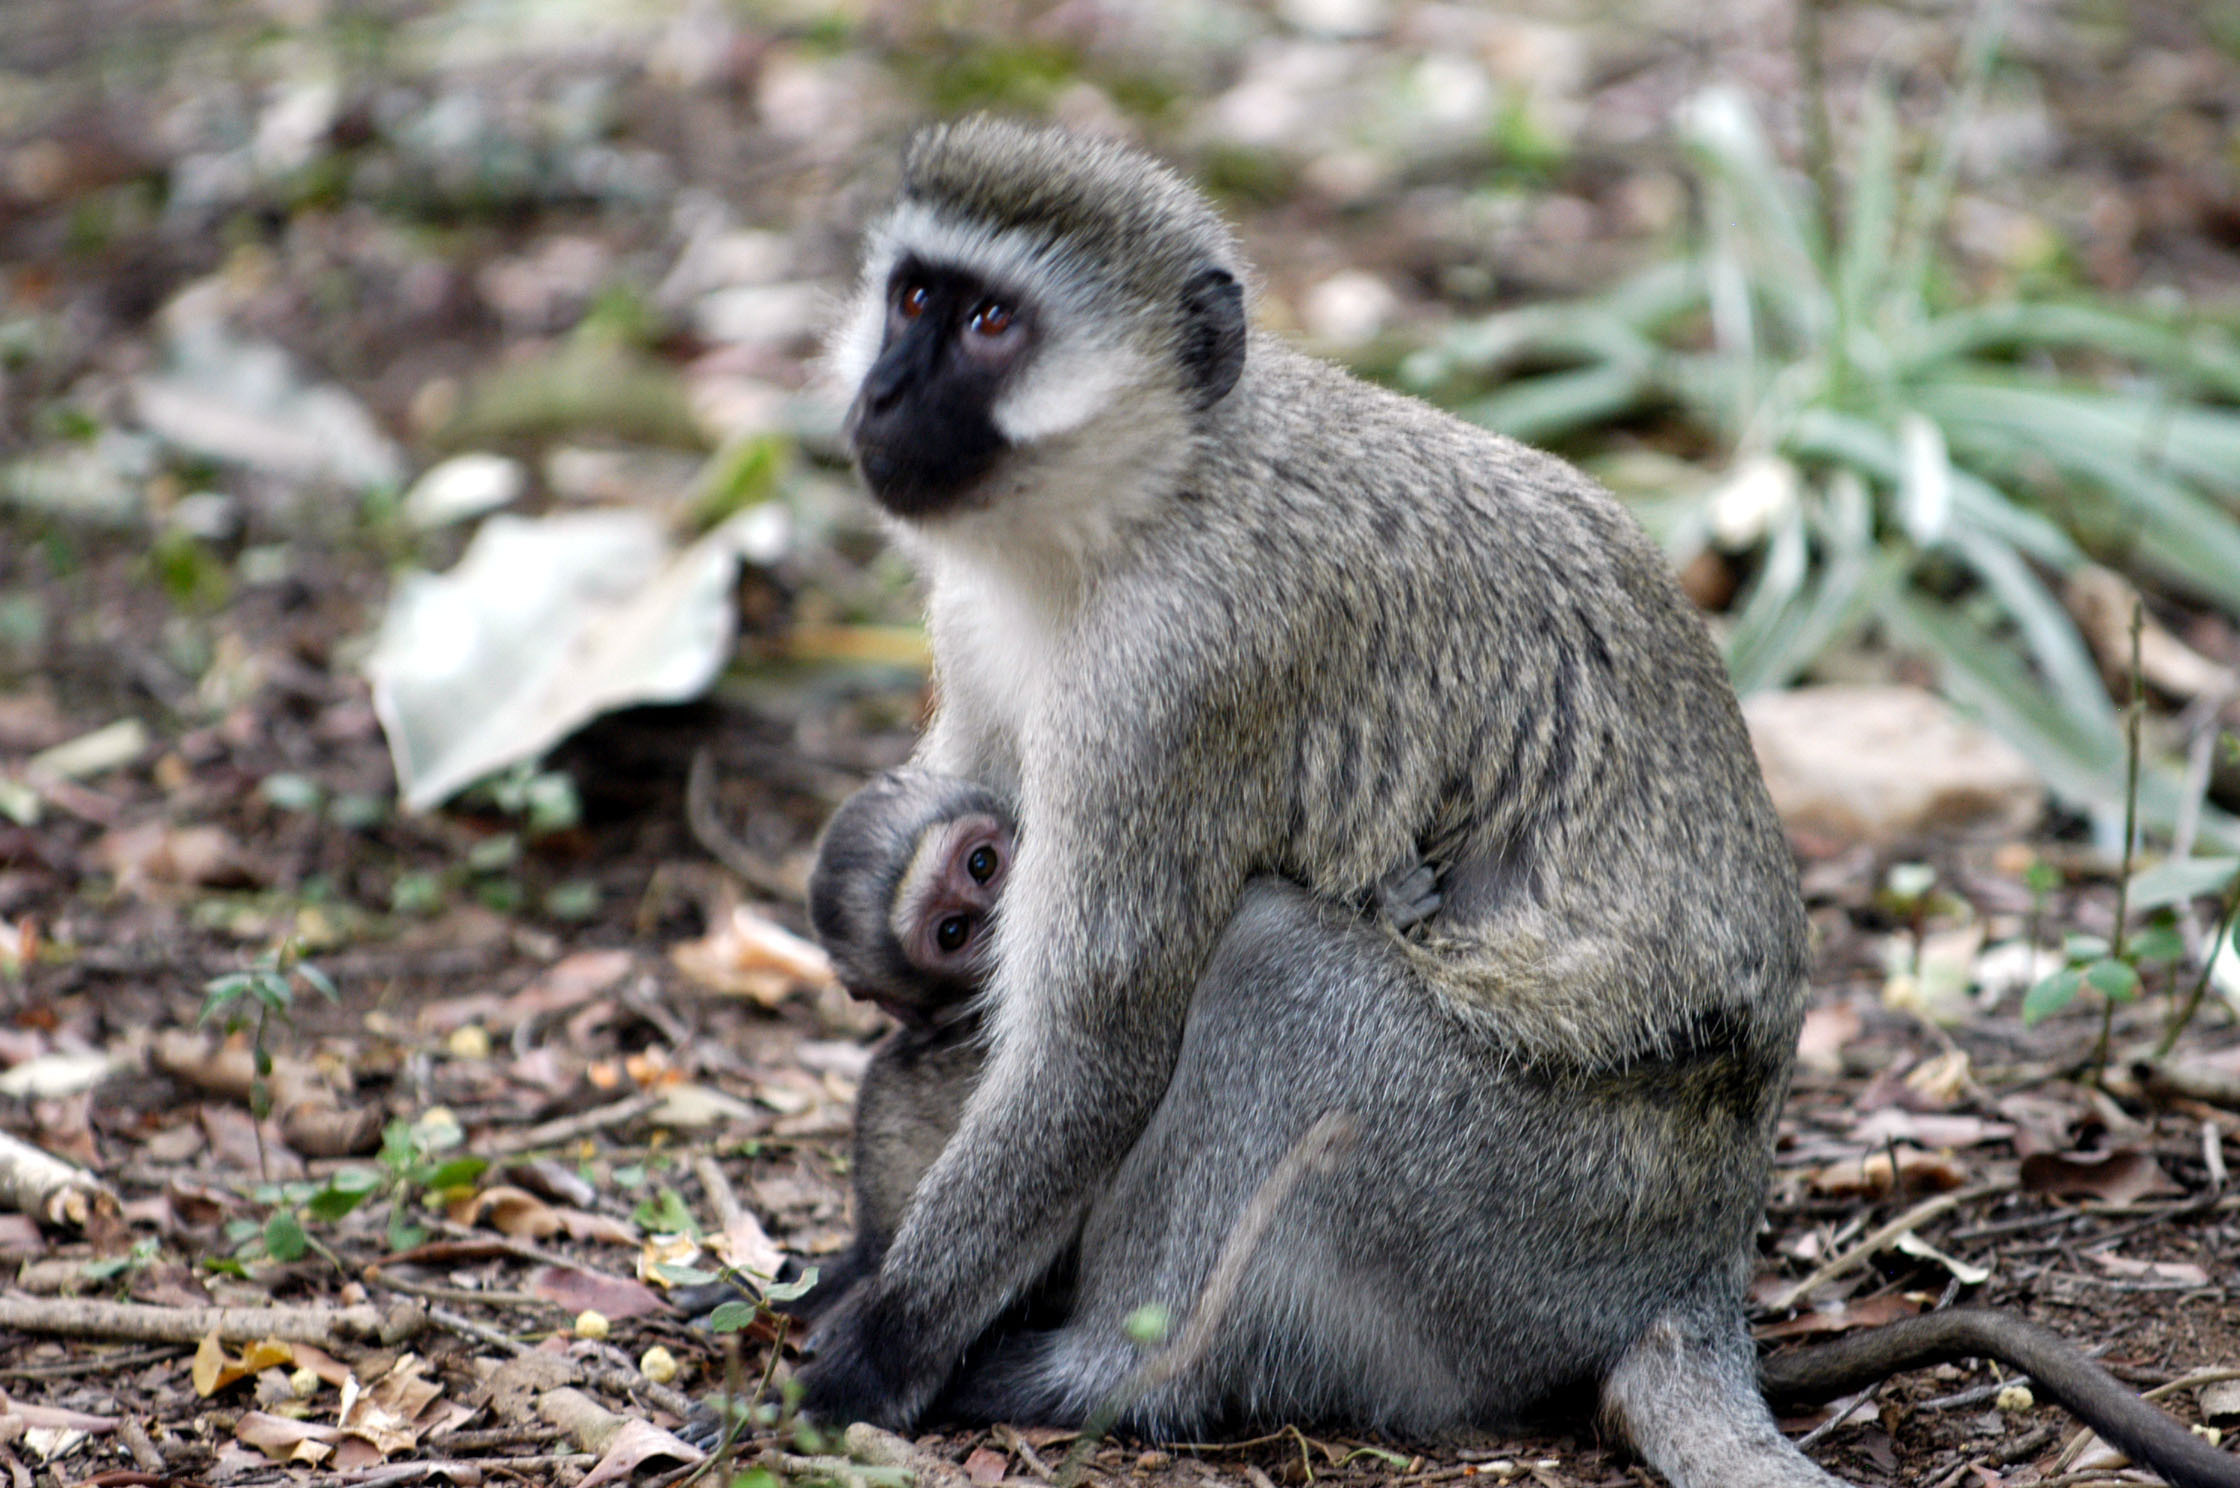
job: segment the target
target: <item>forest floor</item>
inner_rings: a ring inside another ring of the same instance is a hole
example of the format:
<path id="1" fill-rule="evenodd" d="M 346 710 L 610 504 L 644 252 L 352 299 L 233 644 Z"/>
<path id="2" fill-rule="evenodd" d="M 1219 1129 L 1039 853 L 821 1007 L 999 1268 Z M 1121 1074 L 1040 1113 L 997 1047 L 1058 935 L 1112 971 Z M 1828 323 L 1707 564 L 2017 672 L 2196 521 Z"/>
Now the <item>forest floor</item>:
<path id="1" fill-rule="evenodd" d="M 1662 123 L 1705 80 L 1739 79 L 1794 133 L 1787 7 L 1755 4 L 1634 24 L 1552 3 L 1473 42 L 1515 72 L 1520 110 L 1465 155 L 1416 139 L 1285 156 L 1255 133 L 1296 106 L 1464 85 L 1425 65 L 1475 13 L 1408 7 L 1375 44 L 1298 39 L 1339 0 L 1231 15 L 1189 48 L 1106 32 L 1091 6 L 933 22 L 904 7 L 749 20 L 712 6 L 322 6 L 9 0 L 0 37 L 0 1130 L 99 1175 L 107 1192 L 85 1215 L 0 1214 L 0 1460 L 15 1483 L 575 1481 L 588 1469 L 654 1482 L 686 1465 L 619 1417 L 664 1424 L 723 1378 L 724 1342 L 673 1314 L 653 1273 L 696 1231 L 738 1258 L 829 1255 L 845 1241 L 849 1109 L 878 1019 L 770 947 L 767 926 L 803 929 L 798 888 L 819 823 L 868 774 L 904 759 L 927 697 L 908 655 L 836 657 L 910 619 L 912 598 L 801 398 L 819 322 L 906 119 L 985 100 L 1083 117 L 1156 109 L 1155 141 L 1219 184 L 1267 272 L 1265 316 L 1375 369 L 1469 308 L 1583 289 L 1650 253 L 1686 211 Z M 1782 1129 L 1751 1319 L 1768 1343 L 1819 1337 L 1959 1299 L 2021 1310 L 2092 1350 L 2180 1417 L 2240 1432 L 2240 1405 L 2203 1376 L 2240 1369 L 2240 1103 L 2154 1084 L 2133 1065 L 2193 976 L 2180 962 L 2115 1017 L 2107 1077 L 2086 1078 L 2101 1024 L 2093 1005 L 2026 1027 L 2018 972 L 1982 968 L 1933 1022 L 1903 990 L 1954 935 L 1991 946 L 2111 928 L 2119 868 L 2058 813 L 2018 837 L 1877 847 L 1799 836 L 1817 959 L 1803 1057 Z M 524 510 L 610 496 L 671 512 L 691 502 L 706 450 L 742 418 L 769 421 L 795 525 L 783 549 L 742 572 L 737 653 L 709 697 L 598 718 L 507 788 L 405 813 L 363 666 L 399 571 L 450 564 L 464 540 L 400 518 L 393 487 L 296 440 L 285 401 L 215 398 L 193 415 L 241 437 L 200 446 L 158 407 L 165 374 L 195 367 L 297 393 L 339 387 L 369 415 L 371 456 L 418 470 L 457 450 L 501 450 L 536 470 Z M 2208 304 L 2240 283 L 2240 18 L 2177 4 L 2020 9 L 1955 262 L 1988 287 L 2047 264 L 2100 289 L 2163 285 Z M 1048 1480 L 1076 1454 L 1093 1482 L 1649 1484 L 1651 1475 L 1579 1420 L 1542 1433 L 1411 1444 L 1295 1429 L 1247 1442 L 1173 1445 L 1004 1430 L 929 1436 L 905 1462 L 934 1484 Z M 2083 1484 L 2122 1476 L 2071 1456 L 2068 1417 L 2000 1400 L 1980 1365 L 1907 1375 L 1797 1429 L 1829 1470 L 1863 1485 Z M 1933 7 L 1832 18 L 1833 88 L 1880 64 L 1924 90 L 1957 50 L 1960 19 Z M 2215 994 L 2178 1047 L 2192 1068 L 2240 1084 L 2240 1024 Z M 221 1046 L 211 989 L 245 973 L 273 1015 Z M 757 1438 L 743 1452 L 789 1481 L 865 1475 Z M 285 1345 L 204 1308 L 289 1309 Z M 2195 648 L 2240 663 L 2229 626 L 2192 616 Z M 742 1367 L 759 1377 L 774 1345 L 767 1323 L 747 1332 Z M 628 351 L 582 372 L 588 324 Z M 211 371 L 188 342 L 215 323 L 231 338 Z"/>

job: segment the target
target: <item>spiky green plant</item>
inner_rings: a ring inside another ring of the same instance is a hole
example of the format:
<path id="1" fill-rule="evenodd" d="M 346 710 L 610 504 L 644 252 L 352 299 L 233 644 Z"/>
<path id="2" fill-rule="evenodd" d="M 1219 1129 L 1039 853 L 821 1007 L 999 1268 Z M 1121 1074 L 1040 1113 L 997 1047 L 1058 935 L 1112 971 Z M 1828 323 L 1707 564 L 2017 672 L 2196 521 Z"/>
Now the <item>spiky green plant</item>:
<path id="1" fill-rule="evenodd" d="M 1740 94 L 1715 88 L 1684 109 L 1680 135 L 1700 188 L 1701 233 L 1689 250 L 1594 298 L 1500 313 L 1456 329 L 1403 364 L 1402 380 L 1455 402 L 1467 416 L 1530 441 L 1576 441 L 1599 426 L 1653 418 L 1723 449 L 1729 472 L 1644 506 L 1644 515 L 1678 554 L 1713 544 L 1746 554 L 1751 575 L 1723 634 L 1733 676 L 1744 691 L 1783 685 L 1872 621 L 1892 642 L 1936 656 L 1943 690 L 2025 751 L 2060 796 L 2091 813 L 2111 844 L 2125 801 L 2125 748 L 2116 707 L 2056 586 L 2090 561 L 2240 616 L 2240 345 L 2179 311 L 2052 298 L 1953 306 L 1940 297 L 1939 248 L 1963 130 L 1990 66 L 1997 29 L 1987 24 L 1972 38 L 1965 83 L 1923 166 L 1902 171 L 1893 108 L 1880 88 L 1867 94 L 1841 229 L 1831 229 L 1803 175 L 1784 169 Z M 2176 773 L 2149 765 L 2138 791 L 2143 822 L 2165 828 L 2190 803 Z M 2204 840 L 2240 845 L 2240 821 L 2209 808 L 2198 819 Z"/>

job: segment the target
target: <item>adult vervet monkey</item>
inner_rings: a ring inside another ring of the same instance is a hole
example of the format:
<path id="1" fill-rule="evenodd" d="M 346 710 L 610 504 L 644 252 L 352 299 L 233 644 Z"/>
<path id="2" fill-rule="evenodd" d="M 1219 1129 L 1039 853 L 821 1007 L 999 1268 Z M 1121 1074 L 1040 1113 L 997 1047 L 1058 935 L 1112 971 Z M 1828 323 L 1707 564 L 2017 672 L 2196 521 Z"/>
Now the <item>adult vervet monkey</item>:
<path id="1" fill-rule="evenodd" d="M 851 1167 L 856 1233 L 846 1253 L 820 1264 L 821 1280 L 806 1297 L 782 1305 L 812 1320 L 877 1269 L 913 1190 L 953 1132 L 984 1057 L 977 994 L 989 968 L 989 933 L 1017 846 L 1014 824 L 993 793 L 971 782 L 904 768 L 875 778 L 840 807 L 825 830 L 809 886 L 810 919 L 849 991 L 885 1006 L 902 1024 L 875 1052 L 860 1084 Z M 2066 1407 L 2133 1458 L 2192 1488 L 2237 1488 L 2240 1464 L 2152 1407 L 2057 1335 L 2010 1314 L 1965 1307 L 1919 1317 L 1761 1360 L 1759 1381 L 1773 1399 L 1801 1403 L 1834 1399 L 1906 1369 L 1976 1357 L 1991 1357 L 2030 1377 L 2037 1393 Z M 1171 1084 L 1155 1127 L 1206 1134 L 1246 1126 L 1240 1147 L 1253 1150 L 1252 1108 L 1238 1110 L 1223 1084 L 1203 1081 L 1195 1090 Z M 1361 908 L 1394 932 L 1415 931 L 1439 911 L 1442 897 L 1429 866 L 1410 862 L 1383 878 Z M 988 1347 L 1031 1353 L 1033 1346 L 1004 1333 L 1051 1326 L 1073 1309 L 1094 1313 L 1110 1305 L 1093 1290 L 1076 1296 L 1070 1267 L 1062 1267 L 1037 1290 L 1027 1311 L 1006 1317 Z M 1007 1383 L 968 1366 L 966 1392 L 934 1408 L 955 1415 L 1012 1413 L 1033 1402 L 1001 1395 Z M 1238 1167 L 1233 1153 L 1202 1143 L 1181 1162 L 1218 1176 Z M 1348 988 L 1326 982 L 1329 1018 L 1346 1023 Z M 1132 1277 L 1106 1266 L 1096 1282 L 1132 1297 Z M 1251 1224 L 1237 1217 L 1223 1243 L 1225 1256 Z M 1092 1210 L 1089 1248 L 1103 1248 L 1101 1215 Z M 1245 1201 L 1233 1192 L 1213 1212 L 1233 1216 Z M 1425 1140 L 1437 1142 L 1443 1123 L 1436 1114 L 1424 1123 Z M 1716 1417 L 1726 1407 L 1714 1400 L 1697 1407 Z M 1411 1051 L 1385 1049 L 1405 1066 Z"/>
<path id="2" fill-rule="evenodd" d="M 1829 1483 L 1779 1435 L 1757 1392 L 1740 1300 L 1805 989 L 1805 925 L 1792 867 L 1719 659 L 1656 550 L 1612 498 L 1564 463 L 1350 378 L 1247 328 L 1238 248 L 1202 197 L 1147 157 L 1115 145 L 976 119 L 913 139 L 897 205 L 871 233 L 862 290 L 834 358 L 856 389 L 849 432 L 860 470 L 926 574 L 941 704 L 916 763 L 992 789 L 1020 830 L 986 993 L 988 1056 L 953 1136 L 915 1192 L 879 1270 L 828 1315 L 802 1378 L 813 1415 L 908 1426 L 945 1390 L 954 1409 L 1024 1419 L 1081 1419 L 1138 1367 L 1124 1320 L 1146 1303 L 1185 1319 L 1245 1198 L 1324 1115 L 1351 1119 L 1349 1161 L 1291 1192 L 1209 1348 L 1129 1406 L 1127 1423 L 1153 1434 L 1288 1414 L 1413 1430 L 1505 1419 L 1566 1388 L 1589 1386 L 1650 1462 L 1681 1485 Z M 1397 938 L 1349 909 L 1390 864 L 1419 856 L 1442 868 L 1445 908 L 1421 939 Z M 1078 1305 L 1060 1328 L 974 1344 L 1079 1236 Z"/>

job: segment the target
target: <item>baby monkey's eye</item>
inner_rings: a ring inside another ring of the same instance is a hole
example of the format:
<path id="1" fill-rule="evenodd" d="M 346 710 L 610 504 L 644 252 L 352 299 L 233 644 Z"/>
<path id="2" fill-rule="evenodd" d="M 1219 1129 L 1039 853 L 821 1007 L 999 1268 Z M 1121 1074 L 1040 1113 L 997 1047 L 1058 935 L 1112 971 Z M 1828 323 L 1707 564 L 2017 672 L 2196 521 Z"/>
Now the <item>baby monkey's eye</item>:
<path id="1" fill-rule="evenodd" d="M 942 920 L 936 929 L 936 943 L 939 949 L 946 953 L 952 953 L 962 948 L 970 934 L 970 918 L 962 915 L 953 915 Z"/>
<path id="2" fill-rule="evenodd" d="M 903 283 L 896 295 L 896 305 L 899 313 L 907 319 L 918 319 L 930 304 L 930 292 L 923 283 L 912 281 Z"/>
<path id="3" fill-rule="evenodd" d="M 998 865 L 998 856 L 991 846 L 983 844 L 973 850 L 966 862 L 967 871 L 975 882 L 986 884 L 993 875 Z"/>
<path id="4" fill-rule="evenodd" d="M 984 301 L 974 312 L 970 324 L 973 330 L 980 335 L 991 339 L 1000 337 L 1014 325 L 1014 315 L 1011 309 L 997 300 Z"/>

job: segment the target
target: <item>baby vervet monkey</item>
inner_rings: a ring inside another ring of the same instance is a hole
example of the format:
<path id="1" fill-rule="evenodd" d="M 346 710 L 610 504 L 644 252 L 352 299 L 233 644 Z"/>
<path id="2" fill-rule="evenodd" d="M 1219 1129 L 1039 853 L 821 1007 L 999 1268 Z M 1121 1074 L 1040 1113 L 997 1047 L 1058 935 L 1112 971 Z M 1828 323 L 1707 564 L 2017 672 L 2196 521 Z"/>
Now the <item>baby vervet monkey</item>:
<path id="1" fill-rule="evenodd" d="M 901 1026 L 880 1045 L 860 1082 L 852 1151 L 855 1233 L 850 1247 L 833 1262 L 819 1262 L 819 1284 L 792 1309 L 813 1318 L 879 1265 L 916 1185 L 952 1134 L 981 1063 L 980 1028 L 971 999 L 988 974 L 994 909 L 1016 852 L 1010 811 L 984 786 L 901 769 L 873 779 L 840 806 L 823 833 L 809 883 L 810 922 L 847 992 L 885 1008 Z"/>
<path id="2" fill-rule="evenodd" d="M 850 1247 L 835 1259 L 819 1262 L 818 1285 L 788 1310 L 814 1318 L 864 1275 L 875 1271 L 913 1190 L 952 1133 L 983 1057 L 981 1021 L 971 1000 L 989 973 L 992 919 L 1018 846 L 1009 812 L 985 786 L 906 768 L 877 777 L 843 803 L 824 830 L 808 888 L 810 921 L 845 990 L 888 1011 L 901 1025 L 878 1048 L 860 1083 L 851 1157 L 856 1231 Z M 1378 881 L 1365 908 L 1402 934 L 1425 921 L 1439 906 L 1437 886 L 1430 865 L 1410 862 Z"/>
<path id="3" fill-rule="evenodd" d="M 877 1267 L 910 1196 L 952 1132 L 984 1056 L 974 998 L 988 973 L 993 916 L 1017 852 L 1016 831 L 1006 808 L 984 786 L 905 768 L 876 778 L 844 803 L 826 828 L 809 885 L 810 919 L 847 990 L 894 1013 L 901 1025 L 879 1048 L 861 1080 L 851 1165 L 856 1233 L 844 1254 L 821 1265 L 818 1286 L 786 1309 L 812 1320 Z M 2058 1335 L 2006 1313 L 1957 1308 L 1776 1355 L 1760 1364 L 1760 1384 L 1776 1400 L 1797 1404 L 1833 1399 L 1908 1369 L 1976 1357 L 1991 1357 L 2030 1376 L 2041 1395 L 2072 1410 L 2106 1438 L 2186 1488 L 2240 1488 L 2240 1460 L 2218 1451 L 2152 1407 Z M 1399 935 L 1427 928 L 1442 904 L 1431 865 L 1410 862 L 1380 880 L 1364 908 L 1372 919 Z M 1037 1299 L 1042 1319 L 1097 1300 L 1069 1296 L 1067 1276 L 1058 1276 Z M 947 1407 L 970 1414 L 969 1396 Z M 1218 1171 L 1224 1159 L 1211 1153 L 1204 1162 Z M 1197 1121 L 1186 1110 L 1176 1118 L 1186 1128 Z"/>

